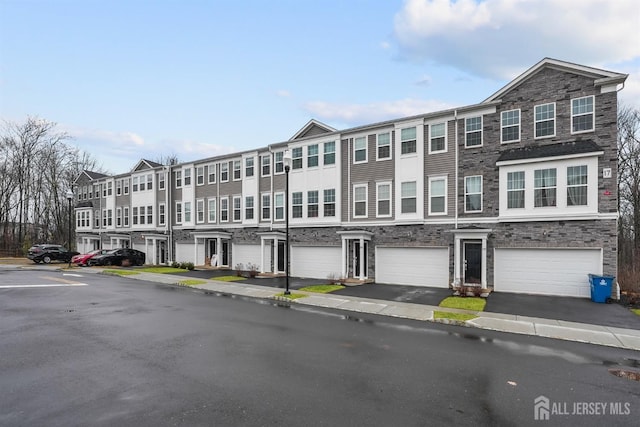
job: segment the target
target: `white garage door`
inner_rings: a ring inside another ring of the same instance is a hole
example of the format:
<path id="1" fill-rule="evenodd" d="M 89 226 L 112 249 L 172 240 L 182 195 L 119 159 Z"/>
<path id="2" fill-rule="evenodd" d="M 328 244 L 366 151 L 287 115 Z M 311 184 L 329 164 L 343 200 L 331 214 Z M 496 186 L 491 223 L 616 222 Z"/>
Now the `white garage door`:
<path id="1" fill-rule="evenodd" d="M 341 265 L 342 249 L 339 247 L 313 247 L 291 246 L 291 275 L 295 277 L 315 278 L 324 279 L 331 275 L 339 277 L 341 272 Z"/>
<path id="2" fill-rule="evenodd" d="M 175 261 L 180 262 L 194 262 L 194 243 L 176 243 L 175 256 Z"/>
<path id="3" fill-rule="evenodd" d="M 254 264 L 260 270 L 261 258 L 261 245 L 233 244 L 232 249 L 233 250 L 232 257 L 234 266 L 241 263 L 246 270 L 248 264 Z M 265 263 L 270 261 L 265 258 Z"/>
<path id="4" fill-rule="evenodd" d="M 437 287 L 445 288 L 449 286 L 449 253 L 448 248 L 394 248 L 376 247 L 376 272 L 375 281 L 381 283 Z"/>
<path id="5" fill-rule="evenodd" d="M 494 290 L 498 291 L 537 294 L 582 297 L 590 297 L 589 273 L 602 274 L 602 249 L 497 249 L 495 251 L 495 271 Z"/>

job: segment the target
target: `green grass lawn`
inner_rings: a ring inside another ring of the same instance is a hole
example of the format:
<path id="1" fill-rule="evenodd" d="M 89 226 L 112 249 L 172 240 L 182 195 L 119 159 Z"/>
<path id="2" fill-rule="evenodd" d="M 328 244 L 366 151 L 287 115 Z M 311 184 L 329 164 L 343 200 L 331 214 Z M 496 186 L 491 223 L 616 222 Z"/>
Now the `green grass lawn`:
<path id="1" fill-rule="evenodd" d="M 340 285 L 332 285 L 328 284 L 330 285 L 316 285 L 308 286 L 298 289 L 302 291 L 303 291 L 319 293 L 328 293 L 341 289 L 342 289 L 346 286 Z"/>
<path id="2" fill-rule="evenodd" d="M 157 273 L 165 274 L 176 273 L 185 272 L 188 270 L 178 268 L 170 267 L 146 267 L 144 268 L 143 268 L 136 270 L 140 272 Z"/>
<path id="3" fill-rule="evenodd" d="M 178 284 L 188 286 L 192 286 L 196 285 L 205 284 L 206 282 L 205 280 L 195 279 L 188 279 L 178 282 Z"/>
<path id="4" fill-rule="evenodd" d="M 473 311 L 483 311 L 487 301 L 483 298 L 477 297 L 464 297 L 452 296 L 446 298 L 440 302 L 439 306 L 449 308 L 463 309 Z"/>
<path id="5" fill-rule="evenodd" d="M 438 311 L 434 311 L 434 319 L 449 319 L 461 321 L 465 322 L 466 321 L 471 320 L 477 317 L 477 316 L 471 314 L 461 313 L 454 313 Z"/>
<path id="6" fill-rule="evenodd" d="M 227 282 L 239 281 L 246 280 L 244 277 L 238 276 L 234 276 L 228 275 L 230 276 L 226 276 L 212 277 L 210 280 L 224 281 Z"/>
<path id="7" fill-rule="evenodd" d="M 285 293 L 281 293 L 274 296 L 278 297 L 282 297 L 294 300 L 297 299 L 302 298 L 307 296 L 303 294 L 294 293 L 291 293 L 288 295 L 283 294 Z"/>
<path id="8" fill-rule="evenodd" d="M 640 309 L 631 309 L 631 311 L 635 314 L 640 316 Z"/>
<path id="9" fill-rule="evenodd" d="M 106 270 L 101 271 L 106 274 L 118 275 L 122 276 L 135 275 L 140 273 L 138 271 L 126 270 L 104 269 Z"/>

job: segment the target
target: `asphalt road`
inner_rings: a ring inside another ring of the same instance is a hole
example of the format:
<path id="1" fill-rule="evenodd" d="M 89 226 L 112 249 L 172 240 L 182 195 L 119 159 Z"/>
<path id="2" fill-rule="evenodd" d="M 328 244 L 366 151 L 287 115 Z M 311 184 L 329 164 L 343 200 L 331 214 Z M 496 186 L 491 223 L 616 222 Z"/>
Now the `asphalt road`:
<path id="1" fill-rule="evenodd" d="M 636 352 L 598 346 L 427 323 L 283 306 L 266 301 L 209 295 L 193 290 L 99 275 L 65 275 L 61 272 L 0 270 L 0 426 L 54 426 L 117 425 L 121 426 L 206 425 L 306 426 L 521 425 L 542 424 L 534 420 L 534 399 L 541 395 L 550 399 L 550 425 L 635 425 L 640 414 L 640 383 L 610 374 L 609 369 L 640 370 L 640 355 Z M 606 402 L 605 414 L 592 414 L 603 409 L 594 402 Z M 611 415 L 611 408 L 618 408 L 629 415 Z M 53 287 L 16 287 L 26 285 L 66 285 Z"/>

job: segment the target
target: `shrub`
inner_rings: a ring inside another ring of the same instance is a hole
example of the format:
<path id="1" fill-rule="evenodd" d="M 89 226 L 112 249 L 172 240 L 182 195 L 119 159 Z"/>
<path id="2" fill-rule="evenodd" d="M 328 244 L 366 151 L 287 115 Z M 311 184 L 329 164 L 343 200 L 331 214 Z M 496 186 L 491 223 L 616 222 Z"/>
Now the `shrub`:
<path id="1" fill-rule="evenodd" d="M 180 263 L 176 262 L 178 261 L 174 261 L 171 263 L 171 267 L 176 268 L 180 268 Z"/>
<path id="2" fill-rule="evenodd" d="M 626 266 L 620 268 L 618 272 L 618 282 L 622 291 L 633 292 L 640 292 L 640 268 L 631 266 Z"/>

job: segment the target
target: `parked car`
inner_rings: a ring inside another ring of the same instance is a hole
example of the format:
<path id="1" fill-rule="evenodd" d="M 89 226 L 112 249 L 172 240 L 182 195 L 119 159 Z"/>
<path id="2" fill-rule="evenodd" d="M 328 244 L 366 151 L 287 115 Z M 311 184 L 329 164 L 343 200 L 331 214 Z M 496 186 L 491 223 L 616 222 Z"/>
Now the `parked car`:
<path id="1" fill-rule="evenodd" d="M 144 265 L 146 256 L 145 253 L 134 249 L 126 248 L 107 250 L 106 253 L 96 255 L 88 260 L 88 266 L 113 265 Z"/>
<path id="2" fill-rule="evenodd" d="M 71 258 L 80 253 L 73 251 L 69 251 L 63 246 L 55 244 L 38 244 L 31 247 L 28 251 L 27 257 L 35 263 L 42 263 L 49 264 L 51 261 L 70 262 Z"/>
<path id="3" fill-rule="evenodd" d="M 97 255 L 107 254 L 108 250 L 100 249 L 96 250 L 94 250 L 84 254 L 79 254 L 72 257 L 71 262 L 79 266 L 87 266 L 88 264 L 88 260 L 92 258 Z"/>

